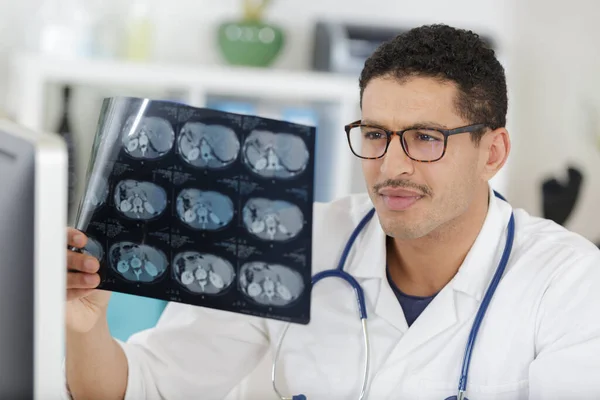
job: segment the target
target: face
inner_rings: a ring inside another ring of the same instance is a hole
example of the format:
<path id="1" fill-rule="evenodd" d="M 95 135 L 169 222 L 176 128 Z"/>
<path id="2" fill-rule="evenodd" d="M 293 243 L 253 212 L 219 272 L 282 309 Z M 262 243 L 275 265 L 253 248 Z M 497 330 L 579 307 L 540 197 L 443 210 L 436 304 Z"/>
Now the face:
<path id="1" fill-rule="evenodd" d="M 487 199 L 487 182 L 501 166 L 507 153 L 497 147 L 507 147 L 507 136 L 502 129 L 485 135 L 479 146 L 473 142 L 468 132 L 449 136 L 446 152 L 442 159 L 431 163 L 418 162 L 410 159 L 403 150 L 398 136 L 394 134 L 385 157 L 374 160 L 362 160 L 362 168 L 371 199 L 375 207 L 381 224 L 387 235 L 402 240 L 411 240 L 438 233 L 454 224 L 469 211 L 475 198 L 483 196 Z M 401 130 L 416 125 L 421 125 L 449 129 L 470 125 L 481 121 L 466 121 L 457 114 L 454 107 L 457 91 L 453 83 L 443 83 L 434 79 L 417 77 L 401 82 L 393 78 L 381 77 L 371 80 L 365 88 L 362 103 L 362 122 L 392 130 Z"/>

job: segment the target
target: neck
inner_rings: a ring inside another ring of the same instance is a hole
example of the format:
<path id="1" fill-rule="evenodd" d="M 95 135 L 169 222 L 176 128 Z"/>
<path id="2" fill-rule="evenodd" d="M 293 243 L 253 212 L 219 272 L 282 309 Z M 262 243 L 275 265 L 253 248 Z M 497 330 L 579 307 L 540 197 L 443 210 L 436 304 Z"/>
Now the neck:
<path id="1" fill-rule="evenodd" d="M 415 296 L 433 296 L 449 283 L 457 272 L 476 239 L 481 229 L 488 211 L 489 191 L 477 197 L 464 214 L 452 221 L 440 227 L 434 232 L 424 237 L 414 240 L 401 240 L 389 237 L 387 243 L 387 260 L 390 277 L 398 288 L 404 293 Z"/>

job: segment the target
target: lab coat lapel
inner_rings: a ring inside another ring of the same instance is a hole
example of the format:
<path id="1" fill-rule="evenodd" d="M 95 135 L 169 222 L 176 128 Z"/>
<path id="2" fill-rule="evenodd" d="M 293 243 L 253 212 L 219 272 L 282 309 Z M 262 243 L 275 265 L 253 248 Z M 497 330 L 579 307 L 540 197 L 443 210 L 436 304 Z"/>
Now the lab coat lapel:
<path id="1" fill-rule="evenodd" d="M 360 282 L 364 289 L 369 313 L 374 313 L 401 332 L 405 332 L 408 328 L 403 311 L 396 297 L 387 282 L 386 273 L 386 236 L 375 213 L 372 219 L 357 239 L 350 262 L 346 270 Z M 367 213 L 369 209 L 365 208 L 358 213 L 359 218 Z"/>
<path id="2" fill-rule="evenodd" d="M 441 333 L 449 329 L 458 322 L 456 302 L 454 290 L 447 285 L 435 298 L 405 333 L 392 353 L 390 360 L 404 357 Z M 405 318 L 403 318 L 405 325 L 406 323 Z"/>
<path id="3" fill-rule="evenodd" d="M 481 231 L 455 277 L 446 285 L 406 332 L 390 355 L 387 362 L 391 365 L 397 360 L 406 356 L 445 331 L 462 324 L 471 322 L 481 302 L 484 293 L 493 275 L 505 243 L 505 227 L 509 219 L 512 208 L 507 204 L 491 196 L 487 217 Z M 384 301 L 381 296 L 385 293 L 382 289 L 379 300 Z M 386 310 L 387 306 L 381 306 L 382 310 Z"/>

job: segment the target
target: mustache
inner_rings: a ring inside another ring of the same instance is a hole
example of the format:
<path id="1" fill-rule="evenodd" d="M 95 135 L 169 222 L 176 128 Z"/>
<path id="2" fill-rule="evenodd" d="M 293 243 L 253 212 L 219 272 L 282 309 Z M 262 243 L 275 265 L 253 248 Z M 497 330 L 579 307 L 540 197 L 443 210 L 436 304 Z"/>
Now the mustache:
<path id="1" fill-rule="evenodd" d="M 432 192 L 431 189 L 426 186 L 413 183 L 409 181 L 403 180 L 388 179 L 380 183 L 375 184 L 373 187 L 374 192 L 377 193 L 382 189 L 388 187 L 393 188 L 399 188 L 415 190 L 425 195 L 431 196 Z"/>

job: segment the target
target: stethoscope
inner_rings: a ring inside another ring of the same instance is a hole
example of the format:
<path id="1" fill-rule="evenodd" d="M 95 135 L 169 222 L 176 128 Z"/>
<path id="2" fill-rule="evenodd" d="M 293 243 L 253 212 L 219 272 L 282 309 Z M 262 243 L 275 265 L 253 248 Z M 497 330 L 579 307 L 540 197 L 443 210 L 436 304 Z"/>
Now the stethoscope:
<path id="1" fill-rule="evenodd" d="M 366 225 L 373 217 L 376 209 L 371 209 L 363 218 L 353 232 L 348 240 L 336 269 L 326 270 L 315 274 L 312 279 L 312 287 L 321 280 L 330 277 L 342 278 L 354 289 L 356 295 L 363 333 L 365 360 L 363 368 L 363 380 L 359 400 L 363 399 L 366 393 L 369 370 L 370 358 L 369 341 L 367 325 L 367 313 L 363 289 L 355 278 L 343 270 L 346 260 L 355 241 Z M 507 238 L 501 259 L 476 315 L 467 342 L 463 360 L 457 395 L 448 397 L 444 400 L 466 400 L 466 390 L 470 363 L 476 338 L 483 319 L 496 289 L 503 275 L 511 253 L 514 239 L 514 213 L 511 214 L 507 229 Z M 301 394 L 290 397 L 282 396 L 275 384 L 277 361 L 283 341 L 290 324 L 287 324 L 279 340 L 273 360 L 271 377 L 273 388 L 281 400 L 306 400 L 306 396 Z M 498 193 L 494 192 L 497 197 L 505 201 L 507 200 Z"/>

